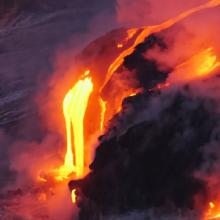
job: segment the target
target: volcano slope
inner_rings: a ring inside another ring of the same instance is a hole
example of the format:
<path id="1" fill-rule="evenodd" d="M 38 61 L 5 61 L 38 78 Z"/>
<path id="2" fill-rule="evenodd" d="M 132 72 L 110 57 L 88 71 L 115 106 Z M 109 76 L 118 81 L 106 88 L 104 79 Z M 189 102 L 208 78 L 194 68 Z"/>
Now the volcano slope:
<path id="1" fill-rule="evenodd" d="M 91 172 L 84 179 L 69 182 L 70 189 L 77 189 L 77 202 L 80 209 L 80 219 L 109 219 L 105 216 L 116 214 L 125 214 L 133 211 L 144 212 L 144 217 L 139 219 L 150 219 L 152 212 L 160 217 L 171 213 L 175 215 L 174 219 L 179 219 L 179 214 L 187 219 L 201 219 L 209 204 L 216 192 L 210 180 L 213 177 L 218 176 L 217 172 L 219 163 L 219 124 L 220 120 L 219 107 L 219 96 L 217 92 L 220 84 L 219 76 L 217 75 L 201 80 L 185 83 L 171 85 L 167 88 L 160 88 L 160 84 L 165 82 L 172 70 L 168 68 L 161 70 L 155 61 L 143 57 L 143 53 L 157 45 L 162 50 L 166 50 L 168 46 L 160 34 L 153 34 L 146 38 L 144 42 L 137 46 L 134 52 L 124 59 L 123 67 L 119 67 L 116 74 L 122 74 L 125 68 L 129 70 L 132 75 L 135 71 L 135 88 L 142 88 L 142 92 L 131 97 L 124 99 L 121 111 L 112 118 L 104 135 L 100 137 L 94 160 L 90 166 Z M 104 90 L 103 95 L 108 100 L 108 88 L 114 88 L 114 75 Z"/>
<path id="2" fill-rule="evenodd" d="M 79 205 L 81 209 L 81 220 L 93 216 L 95 220 L 100 214 L 119 213 L 130 212 L 136 210 L 158 209 L 162 212 L 174 212 L 178 209 L 185 210 L 201 210 L 206 206 L 209 201 L 211 192 L 206 178 L 197 176 L 196 173 L 203 172 L 205 176 L 215 175 L 214 163 L 219 163 L 218 151 L 214 146 L 211 151 L 206 149 L 213 144 L 219 145 L 219 136 L 216 132 L 219 128 L 220 116 L 219 112 L 215 111 L 217 107 L 217 100 L 200 96 L 196 96 L 192 95 L 190 87 L 185 87 L 179 91 L 174 91 L 159 95 L 148 99 L 149 112 L 143 109 L 146 107 L 146 94 L 125 101 L 124 108 L 130 109 L 128 115 L 123 117 L 115 116 L 115 123 L 119 125 L 129 117 L 139 111 L 139 116 L 136 123 L 118 137 L 117 132 L 109 137 L 108 133 L 101 138 L 93 163 L 90 165 L 91 173 L 80 182 L 79 197 Z M 78 184 L 73 181 L 69 185 L 74 187 Z M 161 102 L 161 106 L 154 103 L 155 100 Z M 152 116 L 152 111 L 158 112 Z M 142 100 L 142 103 L 136 104 Z"/>

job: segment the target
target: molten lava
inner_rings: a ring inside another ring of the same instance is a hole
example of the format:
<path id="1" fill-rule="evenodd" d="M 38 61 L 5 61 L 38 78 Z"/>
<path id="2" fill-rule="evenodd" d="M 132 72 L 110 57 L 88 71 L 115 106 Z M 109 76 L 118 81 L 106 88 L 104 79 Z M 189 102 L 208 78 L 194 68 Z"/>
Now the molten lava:
<path id="1" fill-rule="evenodd" d="M 178 22 L 191 15 L 204 9 L 215 7 L 219 5 L 220 5 L 220 0 L 211 0 L 204 4 L 197 7 L 195 7 L 186 11 L 182 13 L 176 17 L 168 20 L 159 25 L 143 27 L 142 30 L 137 36 L 133 44 L 129 48 L 124 50 L 115 60 L 109 67 L 106 75 L 105 80 L 101 88 L 101 89 L 104 88 L 114 72 L 121 66 L 124 60 L 124 58 L 132 53 L 137 45 L 144 41 L 146 37 L 148 37 L 150 34 L 158 32 L 168 28 L 172 26 Z M 128 32 L 128 33 L 131 37 L 135 36 L 136 31 L 135 27 Z"/>
<path id="2" fill-rule="evenodd" d="M 100 124 L 100 131 L 102 131 L 104 127 L 105 116 L 106 108 L 106 103 L 100 96 L 99 101 L 101 109 Z"/>
<path id="3" fill-rule="evenodd" d="M 119 48 L 123 48 L 123 44 L 117 44 L 118 49 Z"/>
<path id="4" fill-rule="evenodd" d="M 173 81 L 177 82 L 186 81 L 192 80 L 208 76 L 213 73 L 213 72 L 216 68 L 220 66 L 220 63 L 217 57 L 214 53 L 214 51 L 212 47 L 210 47 L 197 54 L 196 54 L 188 60 L 176 67 L 176 68 L 173 75 L 172 73 L 168 81 L 172 83 Z"/>
<path id="5" fill-rule="evenodd" d="M 76 189 L 72 190 L 71 195 L 72 202 L 75 203 L 76 201 L 76 190 L 74 190 Z"/>
<path id="6" fill-rule="evenodd" d="M 74 172 L 78 178 L 83 176 L 84 172 L 84 125 L 83 127 L 84 117 L 88 102 L 89 97 L 93 89 L 92 81 L 90 77 L 86 77 L 85 79 L 78 81 L 75 85 L 66 95 L 64 99 L 63 105 L 63 109 L 66 125 L 66 129 L 67 135 L 66 139 L 67 143 L 67 149 L 65 157 L 64 165 L 59 169 L 59 175 L 57 179 L 61 179 L 68 178 L 68 175 Z M 89 75 L 87 71 L 85 75 Z M 75 154 L 73 154 L 73 148 Z"/>
<path id="7" fill-rule="evenodd" d="M 63 104 L 63 113 L 65 118 L 66 128 L 66 152 L 64 162 L 64 164 L 57 170 L 55 179 L 62 181 L 63 180 L 68 178 L 70 174 L 74 173 L 77 179 L 83 177 L 85 164 L 84 161 L 85 156 L 84 153 L 84 118 L 90 96 L 93 90 L 93 85 L 90 71 L 86 70 L 79 81 L 69 90 L 64 99 Z M 141 43 L 151 34 L 168 28 L 185 18 L 203 9 L 214 7 L 220 5 L 220 0 L 212 0 L 207 3 L 189 10 L 172 19 L 166 21 L 159 25 L 140 28 L 142 29 L 135 28 L 128 30 L 127 37 L 123 43 L 118 43 L 117 46 L 121 52 L 108 68 L 104 81 L 100 87 L 101 88 L 96 88 L 100 93 L 115 72 L 124 62 L 124 58 L 132 53 L 137 45 Z M 210 47 L 197 54 L 177 67 L 174 72 L 175 79 L 179 77 L 179 79 L 184 80 L 192 79 L 208 75 L 220 65 L 220 63 L 212 47 Z M 97 100 L 99 102 L 101 110 L 100 119 L 100 130 L 102 131 L 104 126 L 106 109 L 107 105 L 106 101 L 101 99 L 98 94 Z M 114 113 L 121 110 L 121 103 L 123 98 L 137 94 L 137 92 L 132 90 L 126 93 L 126 96 L 120 97 L 115 97 L 119 99 L 118 107 Z M 163 84 L 158 85 L 158 89 L 166 87 L 170 85 L 169 79 L 168 82 Z M 76 203 L 76 190 L 72 190 L 72 201 Z M 46 178 L 40 177 L 43 182 L 46 182 Z M 215 207 L 212 205 L 211 209 L 214 210 Z M 212 212 L 211 217 L 215 216 Z M 129 42 L 129 46 L 125 44 Z"/>
<path id="8" fill-rule="evenodd" d="M 204 51 L 201 55 L 201 59 L 204 59 L 204 62 L 201 63 L 201 65 L 199 65 L 197 70 L 198 74 L 199 75 L 201 76 L 213 71 L 215 69 L 220 65 L 220 63 L 217 59 L 217 56 L 212 53 L 213 52 L 213 48 L 208 48 L 208 49 Z"/>
<path id="9" fill-rule="evenodd" d="M 206 219 L 213 220 L 211 219 L 215 220 L 213 219 L 219 219 L 220 217 L 220 206 L 217 206 L 214 202 L 210 202 L 209 204 L 209 208 L 207 213 L 206 215 Z"/>
<path id="10" fill-rule="evenodd" d="M 59 170 L 60 176 L 57 178 L 67 178 L 70 173 L 75 172 L 77 177 L 81 177 L 83 175 L 84 163 L 84 147 L 83 124 L 83 120 L 89 97 L 93 89 L 93 85 L 90 78 L 87 77 L 90 73 L 88 69 L 82 77 L 86 77 L 84 80 L 79 80 L 76 84 L 67 94 L 64 100 L 63 106 L 66 123 L 67 139 L 67 152 L 66 152 L 64 165 Z M 131 40 L 137 34 L 136 38 L 131 46 L 126 49 L 124 49 L 109 67 L 104 81 L 99 91 L 101 92 L 113 74 L 123 62 L 125 57 L 132 53 L 137 45 L 144 41 L 144 39 L 151 34 L 168 28 L 192 14 L 204 9 L 214 7 L 220 5 L 220 0 L 213 0 L 204 4 L 186 11 L 174 18 L 166 21 L 159 25 L 143 27 L 138 35 L 138 28 L 128 29 L 126 41 Z M 188 71 L 199 76 L 207 74 L 214 70 L 220 64 L 217 60 L 217 56 L 213 55 L 213 48 L 209 48 L 184 63 L 176 68 L 178 69 L 188 65 L 193 71 Z M 102 110 L 100 118 L 100 128 L 102 131 L 103 127 L 106 109 L 106 102 L 100 98 L 99 101 Z M 122 44 L 119 43 L 117 47 L 122 48 Z M 74 138 L 74 146 L 72 141 Z M 75 153 L 73 155 L 73 148 Z"/>

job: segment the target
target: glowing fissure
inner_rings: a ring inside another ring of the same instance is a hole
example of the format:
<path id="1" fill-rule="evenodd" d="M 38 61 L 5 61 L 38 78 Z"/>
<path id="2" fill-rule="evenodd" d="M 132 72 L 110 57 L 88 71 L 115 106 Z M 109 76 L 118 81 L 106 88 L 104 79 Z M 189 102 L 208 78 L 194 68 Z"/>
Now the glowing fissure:
<path id="1" fill-rule="evenodd" d="M 58 178 L 68 178 L 68 175 L 74 172 L 77 178 L 82 177 L 84 173 L 84 128 L 83 124 L 84 120 L 84 116 L 86 111 L 89 98 L 92 91 L 93 87 L 92 81 L 90 77 L 86 77 L 86 78 L 78 81 L 75 85 L 66 95 L 64 99 L 63 106 L 63 111 L 65 119 L 66 125 L 66 132 L 67 136 L 66 139 L 67 145 L 67 149 L 65 157 L 64 164 L 59 170 L 59 174 Z M 74 154 L 72 153 L 74 148 Z"/>

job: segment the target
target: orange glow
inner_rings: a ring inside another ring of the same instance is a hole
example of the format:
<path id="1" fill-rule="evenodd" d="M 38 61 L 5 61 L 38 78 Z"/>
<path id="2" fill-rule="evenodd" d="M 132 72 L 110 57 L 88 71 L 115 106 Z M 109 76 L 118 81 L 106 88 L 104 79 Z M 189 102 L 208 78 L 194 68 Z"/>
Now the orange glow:
<path id="1" fill-rule="evenodd" d="M 117 44 L 117 48 L 123 48 L 123 44 Z"/>
<path id="2" fill-rule="evenodd" d="M 177 67 L 173 74 L 171 74 L 170 79 L 167 80 L 173 82 L 174 81 L 176 82 L 193 80 L 196 79 L 211 75 L 215 69 L 220 66 L 220 62 L 218 60 L 217 56 L 215 55 L 212 47 L 210 47 L 195 55 Z"/>
<path id="3" fill-rule="evenodd" d="M 168 82 L 164 82 L 166 83 L 161 83 L 157 85 L 155 85 L 157 86 L 151 89 L 149 89 L 149 91 L 153 91 L 160 90 L 166 88 L 170 86 L 170 83 Z"/>
<path id="4" fill-rule="evenodd" d="M 122 102 L 124 99 L 124 98 L 128 97 L 132 97 L 138 94 L 141 90 L 137 89 L 138 90 L 131 90 L 124 93 L 126 94 L 122 94 L 124 95 L 120 97 L 116 107 L 116 112 L 114 113 L 119 113 L 122 109 Z"/>
<path id="5" fill-rule="evenodd" d="M 85 172 L 84 168 L 85 164 L 84 143 L 84 117 L 87 109 L 89 98 L 93 90 L 93 85 L 90 70 L 86 70 L 81 76 L 80 80 L 68 91 L 63 100 L 63 112 L 65 120 L 66 132 L 66 151 L 63 165 L 56 170 L 53 170 L 56 181 L 63 181 L 64 179 L 68 179 L 71 174 L 75 174 L 76 179 L 84 176 Z M 220 5 L 220 0 L 212 0 L 204 4 L 186 11 L 182 13 L 178 16 L 172 19 L 167 20 L 159 25 L 139 28 L 132 28 L 127 31 L 127 37 L 122 43 L 118 43 L 117 47 L 123 49 L 117 50 L 121 52 L 118 56 L 109 66 L 103 82 L 100 88 L 95 88 L 95 91 L 99 90 L 100 94 L 102 90 L 111 78 L 115 71 L 123 64 L 124 58 L 132 53 L 137 45 L 144 41 L 150 34 L 158 32 L 168 28 L 185 18 L 203 9 L 214 7 Z M 194 79 L 199 77 L 206 76 L 213 72 L 220 64 L 218 58 L 214 53 L 214 49 L 211 47 L 197 54 L 177 67 L 172 75 L 174 75 L 175 80 L 183 80 Z M 123 99 L 129 96 L 134 96 L 140 91 L 135 91 L 131 89 L 131 91 L 122 91 L 125 93 L 117 95 L 114 105 L 113 114 L 120 112 L 122 107 L 121 104 Z M 107 104 L 98 94 L 96 98 L 99 103 L 101 111 L 100 116 L 100 130 L 102 131 L 105 123 L 108 119 L 107 112 Z M 220 217 L 220 206 L 218 210 L 214 203 L 210 201 L 208 219 Z M 168 82 L 157 85 L 157 89 L 161 89 L 170 85 L 169 77 Z M 71 191 L 72 202 L 76 203 L 76 191 L 75 189 Z M 48 180 L 40 176 L 37 177 L 39 182 L 46 182 Z M 39 197 L 41 201 L 47 200 L 46 195 L 43 194 Z"/>
<path id="6" fill-rule="evenodd" d="M 132 97 L 136 95 L 136 93 L 133 93 L 128 96 L 131 97 Z"/>
<path id="7" fill-rule="evenodd" d="M 100 124 L 100 131 L 102 131 L 104 126 L 105 117 L 106 107 L 106 103 L 100 96 L 99 101 L 101 109 Z"/>
<path id="8" fill-rule="evenodd" d="M 71 195 L 72 203 L 76 203 L 76 189 L 74 189 L 73 191 L 72 189 Z"/>
<path id="9" fill-rule="evenodd" d="M 45 182 L 43 183 L 47 182 L 47 180 L 41 176 L 39 176 L 41 175 L 37 176 L 37 180 L 40 182 Z"/>
<path id="10" fill-rule="evenodd" d="M 209 205 L 211 209 L 215 208 L 215 204 L 212 202 L 210 202 Z"/>
<path id="11" fill-rule="evenodd" d="M 215 7 L 219 5 L 220 5 L 220 0 L 211 0 L 204 4 L 197 7 L 195 7 L 184 12 L 172 19 L 170 19 L 164 22 L 159 25 L 143 27 L 141 33 L 139 33 L 135 41 L 132 46 L 122 52 L 109 67 L 106 75 L 105 80 L 100 90 L 105 87 L 106 83 L 108 82 L 112 75 L 119 67 L 123 62 L 125 57 L 131 54 L 134 50 L 137 45 L 144 41 L 144 39 L 150 35 L 150 34 L 161 31 L 168 28 L 172 26 L 178 22 L 191 15 L 204 9 Z M 130 34 L 134 36 L 135 32 L 136 34 L 136 29 L 131 29 Z"/>
<path id="12" fill-rule="evenodd" d="M 66 95 L 64 99 L 63 105 L 63 109 L 66 125 L 66 131 L 67 149 L 65 157 L 64 165 L 59 168 L 59 176 L 56 177 L 57 180 L 61 180 L 67 178 L 72 172 L 76 173 L 76 177 L 82 177 L 84 172 L 84 134 L 83 123 L 84 117 L 88 102 L 89 97 L 93 89 L 92 79 L 88 77 L 78 81 L 75 85 Z M 74 144 L 72 143 L 74 138 Z M 73 148 L 75 154 L 73 154 Z"/>
<path id="13" fill-rule="evenodd" d="M 210 220 L 219 219 L 220 217 L 220 206 L 218 206 L 213 202 L 209 202 L 209 208 L 206 215 L 206 219 Z"/>
<path id="14" fill-rule="evenodd" d="M 170 83 L 166 82 L 165 83 L 161 83 L 157 85 L 157 89 L 161 89 L 166 88 L 170 86 Z"/>
<path id="15" fill-rule="evenodd" d="M 137 33 L 138 29 L 139 28 L 132 28 L 128 30 L 127 33 L 128 37 L 127 35 L 126 41 L 131 40 L 129 39 L 133 38 L 133 36 Z"/>
<path id="16" fill-rule="evenodd" d="M 138 28 L 132 28 L 128 30 L 127 31 L 127 37 L 122 41 L 125 43 L 126 43 L 131 39 L 132 39 L 137 32 L 138 30 Z M 117 48 L 123 48 L 124 47 L 123 43 L 118 43 L 117 46 Z"/>
<path id="17" fill-rule="evenodd" d="M 209 48 L 205 51 L 204 52 L 204 57 L 206 57 L 203 63 L 199 66 L 198 67 L 198 75 L 204 75 L 212 71 L 220 65 L 220 63 L 217 59 L 217 56 L 216 56 L 212 54 L 213 50 L 213 48 Z"/>
<path id="18" fill-rule="evenodd" d="M 84 76 L 88 76 L 90 74 L 90 70 L 87 70 L 84 72 Z"/>

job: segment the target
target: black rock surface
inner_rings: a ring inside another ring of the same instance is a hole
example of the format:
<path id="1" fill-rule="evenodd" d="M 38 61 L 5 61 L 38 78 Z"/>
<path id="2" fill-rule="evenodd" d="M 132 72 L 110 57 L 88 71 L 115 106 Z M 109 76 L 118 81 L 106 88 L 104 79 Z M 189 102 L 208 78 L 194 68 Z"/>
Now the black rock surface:
<path id="1" fill-rule="evenodd" d="M 192 210 L 198 208 L 195 200 L 196 196 L 200 201 L 203 207 L 208 203 L 208 189 L 205 181 L 194 176 L 195 172 L 201 169 L 202 165 L 207 162 L 207 156 L 204 152 L 204 146 L 211 141 L 211 136 L 219 121 L 220 115 L 213 111 L 215 105 L 212 100 L 199 97 L 193 98 L 186 92 L 178 92 L 172 99 L 169 104 L 160 111 L 157 117 L 144 121 L 133 126 L 125 133 L 118 137 L 116 136 L 101 142 L 96 151 L 95 158 L 90 167 L 92 172 L 78 184 L 79 190 L 79 205 L 81 208 L 81 220 L 93 216 L 95 220 L 100 214 L 113 213 L 122 213 L 134 210 L 146 210 L 152 208 L 160 208 L 160 210 L 172 211 L 174 207 L 183 210 Z M 75 188 L 74 181 L 70 183 L 70 187 Z"/>

